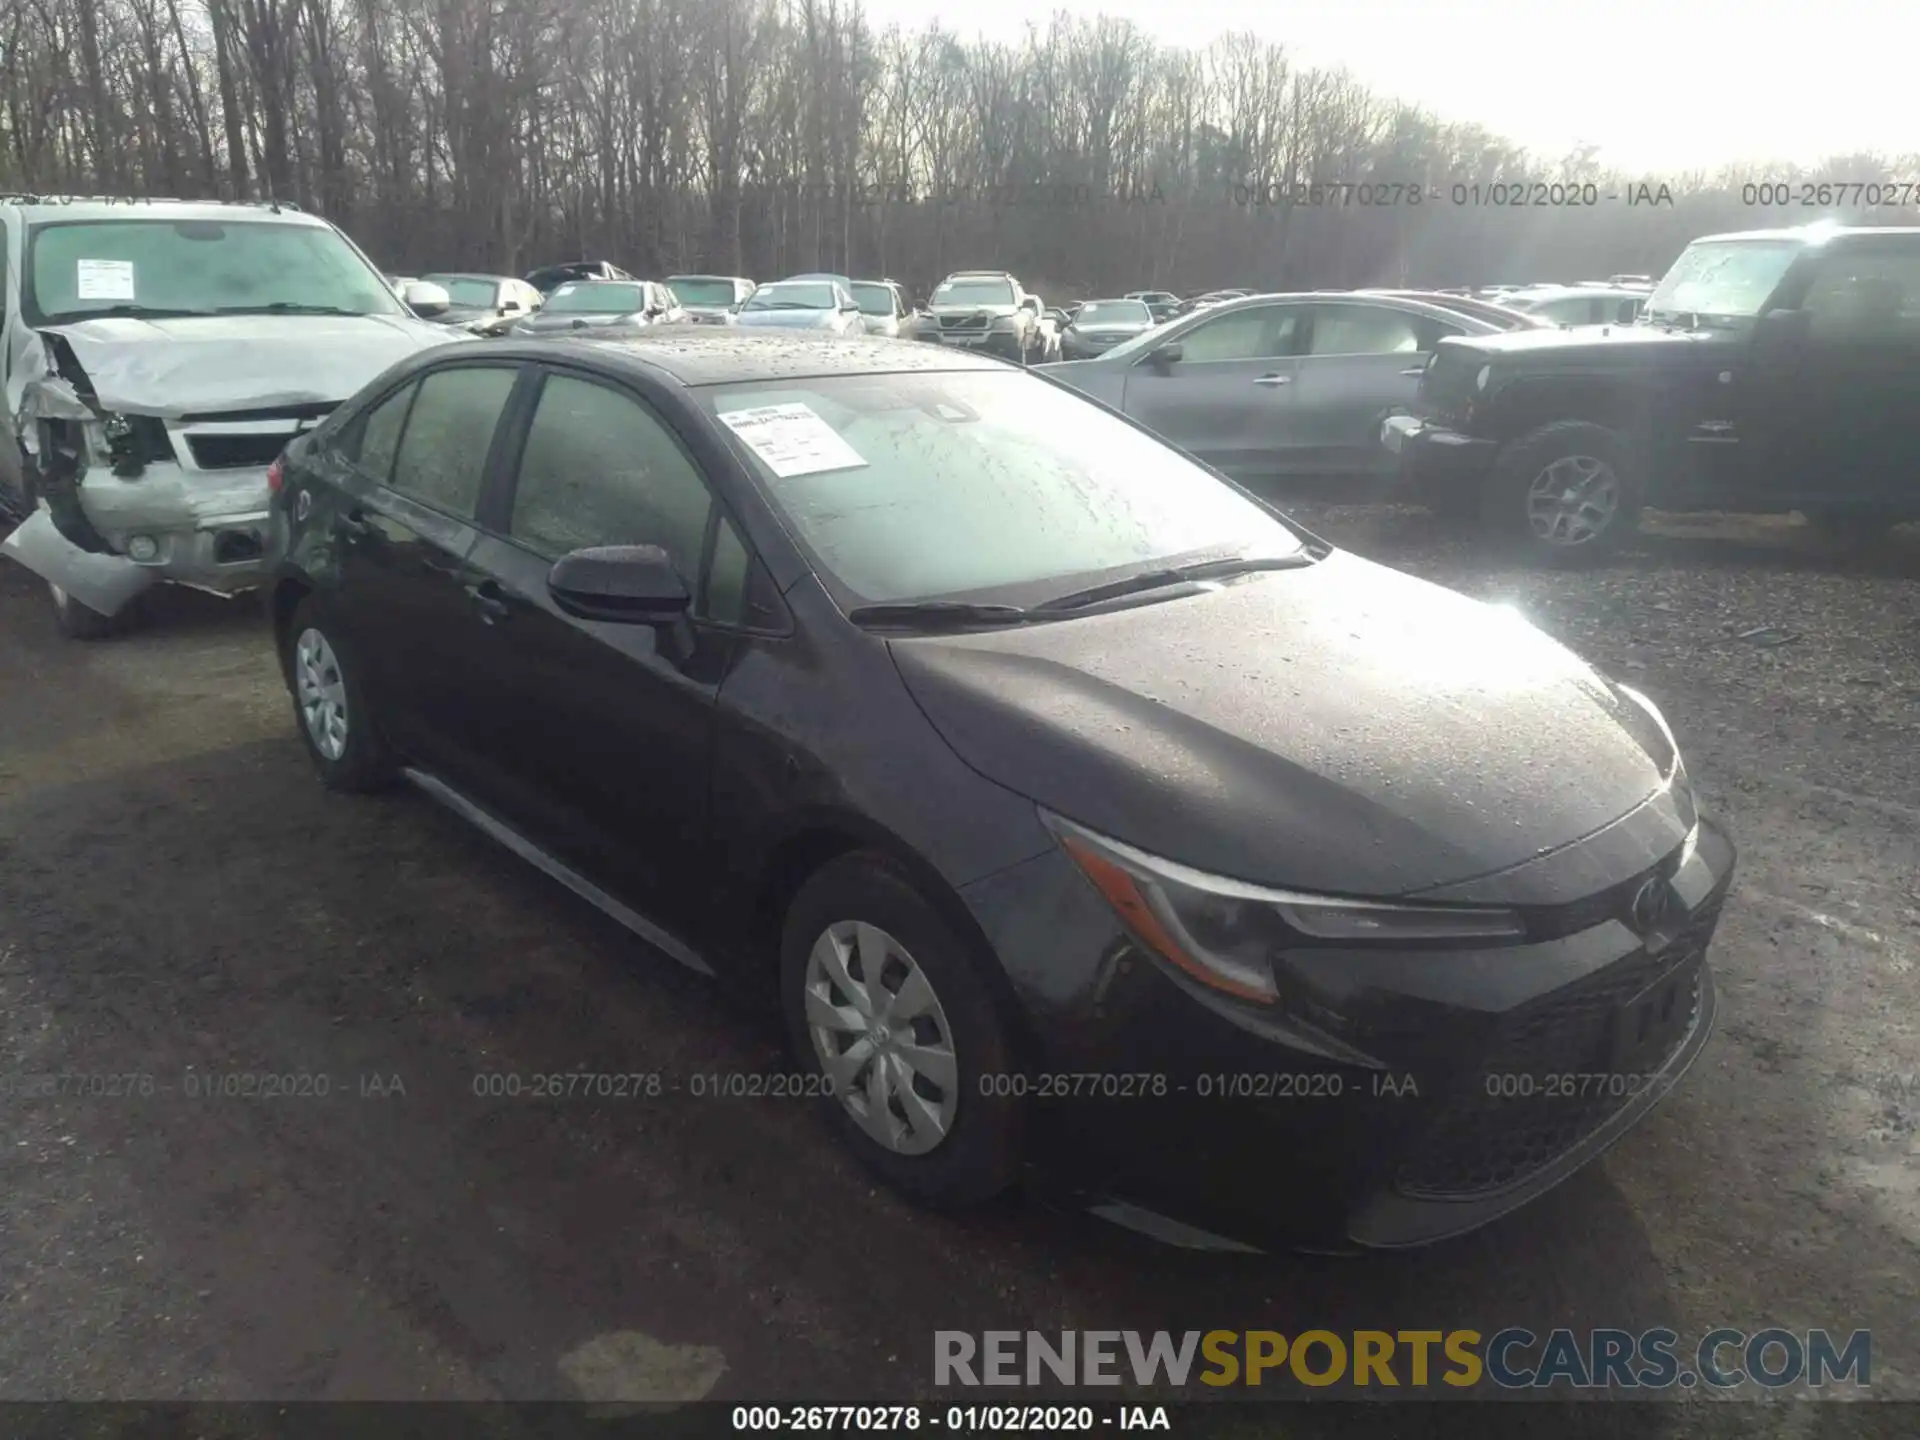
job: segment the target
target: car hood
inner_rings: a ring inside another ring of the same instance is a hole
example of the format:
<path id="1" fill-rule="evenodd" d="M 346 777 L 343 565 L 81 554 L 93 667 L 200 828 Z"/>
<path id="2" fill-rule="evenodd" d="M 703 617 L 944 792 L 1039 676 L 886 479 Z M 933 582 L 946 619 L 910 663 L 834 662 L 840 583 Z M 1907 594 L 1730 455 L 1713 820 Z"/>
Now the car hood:
<path id="1" fill-rule="evenodd" d="M 1338 551 L 1310 568 L 1257 575 L 1198 595 L 1059 622 L 956 636 L 917 637 L 890 642 L 904 682 L 942 737 L 978 773 L 1073 820 L 1161 857 L 1252 883 L 1338 894 L 1402 895 L 1507 870 L 1601 830 L 1663 790 L 1675 756 L 1664 726 L 1574 655 L 1511 613 Z"/>
<path id="2" fill-rule="evenodd" d="M 1508 358 L 1524 368 L 1622 368 L 1697 363 L 1697 356 L 1719 353 L 1739 343 L 1741 332 L 1725 329 L 1673 329 L 1647 324 L 1619 324 L 1561 328 L 1530 328 L 1449 339 L 1441 343 L 1447 348 L 1464 347 L 1496 361 Z"/>
<path id="3" fill-rule="evenodd" d="M 134 317 L 107 317 L 40 328 L 39 336 L 57 336 L 68 345 L 103 408 L 166 417 L 195 413 L 344 401 L 391 364 L 428 347 L 472 339 L 461 330 L 406 316 L 238 315 L 147 320 Z"/>
<path id="4" fill-rule="evenodd" d="M 429 323 L 446 324 L 470 323 L 474 320 L 493 316 L 500 312 L 490 307 L 466 306 L 451 306 L 445 310 L 423 318 Z"/>
<path id="5" fill-rule="evenodd" d="M 1071 327 L 1071 333 L 1078 337 L 1097 340 L 1118 340 L 1132 337 L 1154 327 L 1151 323 L 1121 324 L 1101 325 L 1086 327 L 1076 326 Z"/>
<path id="6" fill-rule="evenodd" d="M 735 325 L 748 328 L 773 328 L 816 329 L 830 326 L 838 312 L 827 310 L 764 310 L 751 312 L 741 311 L 735 317 Z"/>
<path id="7" fill-rule="evenodd" d="M 553 313 L 537 312 L 519 323 L 519 328 L 535 333 L 560 332 L 578 329 L 593 329 L 631 323 L 633 317 L 627 314 L 603 314 L 587 312 L 559 312 Z"/>

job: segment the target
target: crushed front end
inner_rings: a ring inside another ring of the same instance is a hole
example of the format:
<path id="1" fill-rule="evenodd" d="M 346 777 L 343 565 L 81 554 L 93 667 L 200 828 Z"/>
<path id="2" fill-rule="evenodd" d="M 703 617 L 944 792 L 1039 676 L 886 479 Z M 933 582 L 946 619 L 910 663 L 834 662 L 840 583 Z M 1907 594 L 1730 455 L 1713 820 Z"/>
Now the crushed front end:
<path id="1" fill-rule="evenodd" d="M 117 613 L 155 582 L 168 581 L 224 595 L 251 590 L 263 579 L 270 510 L 267 469 L 288 441 L 332 410 L 332 402 L 271 405 L 254 409 L 194 411 L 188 399 L 159 413 L 142 413 L 104 401 L 63 336 L 48 331 L 31 337 L 14 373 L 24 375 L 14 420 L 27 469 L 28 493 L 44 504 L 5 541 L 6 553 L 103 617 Z"/>

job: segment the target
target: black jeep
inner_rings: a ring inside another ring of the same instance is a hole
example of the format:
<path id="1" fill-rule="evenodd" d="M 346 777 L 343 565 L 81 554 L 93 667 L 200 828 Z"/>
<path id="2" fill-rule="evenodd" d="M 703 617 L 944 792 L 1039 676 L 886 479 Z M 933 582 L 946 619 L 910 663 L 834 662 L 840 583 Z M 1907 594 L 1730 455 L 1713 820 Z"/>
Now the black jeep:
<path id="1" fill-rule="evenodd" d="M 1694 241 L 1665 274 L 1636 323 L 1442 339 L 1421 380 L 1414 414 L 1387 417 L 1381 441 L 1401 456 L 1402 479 L 1413 497 L 1445 516 L 1472 517 L 1546 558 L 1599 554 L 1632 534 L 1640 509 L 1793 512 L 1845 534 L 1869 535 L 1920 515 L 1920 229 L 1815 227 L 1712 236 Z"/>

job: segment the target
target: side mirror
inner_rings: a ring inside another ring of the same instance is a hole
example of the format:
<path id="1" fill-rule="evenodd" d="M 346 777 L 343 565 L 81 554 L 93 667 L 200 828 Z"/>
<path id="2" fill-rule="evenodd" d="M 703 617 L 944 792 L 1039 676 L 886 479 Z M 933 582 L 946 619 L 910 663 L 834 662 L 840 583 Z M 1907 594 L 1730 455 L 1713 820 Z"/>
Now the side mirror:
<path id="1" fill-rule="evenodd" d="M 520 301 L 516 298 L 509 298 L 502 303 L 501 310 L 503 314 L 515 314 L 520 313 L 523 307 Z"/>
<path id="2" fill-rule="evenodd" d="M 661 546 L 643 545 L 583 548 L 559 558 L 548 574 L 548 589 L 558 608 L 579 618 L 621 623 L 657 625 L 676 620 L 687 611 L 692 597 Z"/>
<path id="3" fill-rule="evenodd" d="M 1149 353 L 1148 360 L 1156 368 L 1164 370 L 1181 361 L 1184 355 L 1184 346 L 1178 342 L 1172 342 L 1158 347 Z"/>
<path id="4" fill-rule="evenodd" d="M 413 281 L 405 286 L 401 298 L 404 304 L 417 315 L 425 317 L 443 313 L 451 307 L 451 298 L 449 292 L 441 286 L 429 282 Z"/>

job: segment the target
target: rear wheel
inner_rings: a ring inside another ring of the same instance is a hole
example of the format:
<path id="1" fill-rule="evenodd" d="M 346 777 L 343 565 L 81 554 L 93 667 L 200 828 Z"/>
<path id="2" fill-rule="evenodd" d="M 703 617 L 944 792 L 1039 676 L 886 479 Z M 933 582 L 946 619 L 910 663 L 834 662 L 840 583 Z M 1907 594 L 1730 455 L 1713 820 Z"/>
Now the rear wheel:
<path id="1" fill-rule="evenodd" d="M 1611 552 L 1636 530 L 1640 509 L 1640 482 L 1628 447 L 1616 432 L 1595 423 L 1565 420 L 1544 426 L 1508 445 L 1498 459 L 1483 501 L 1483 515 L 1496 531 L 1523 546 L 1532 556 L 1555 563 L 1578 563 Z"/>
<path id="2" fill-rule="evenodd" d="M 299 602 L 285 630 L 286 664 L 299 733 L 326 787 L 350 793 L 382 789 L 397 779 L 398 767 L 373 718 L 356 653 L 311 596 Z"/>
<path id="3" fill-rule="evenodd" d="M 859 853 L 831 861 L 806 882 L 788 910 L 782 937 L 782 999 L 790 1039 L 801 1068 L 831 1088 L 824 1101 L 837 1131 L 863 1164 L 911 1200 L 932 1209 L 960 1209 L 985 1202 L 1010 1187 L 1018 1166 L 1019 1100 L 993 1093 L 992 1079 L 1013 1074 L 1013 1049 L 997 1004 L 968 946 L 900 868 L 879 854 Z"/>

